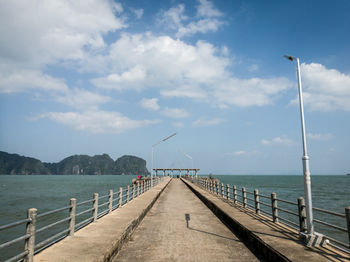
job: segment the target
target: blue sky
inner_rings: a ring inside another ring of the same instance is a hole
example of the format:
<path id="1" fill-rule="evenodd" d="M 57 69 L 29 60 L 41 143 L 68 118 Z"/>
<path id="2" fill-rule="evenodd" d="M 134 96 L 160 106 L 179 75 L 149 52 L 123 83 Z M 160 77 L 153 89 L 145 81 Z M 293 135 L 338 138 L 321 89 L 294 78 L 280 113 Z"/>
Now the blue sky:
<path id="1" fill-rule="evenodd" d="M 34 157 L 47 162 L 57 162 L 70 155 L 77 154 L 92 155 L 106 153 L 115 159 L 125 154 L 131 154 L 145 158 L 150 169 L 151 146 L 176 131 L 177 135 L 155 147 L 155 167 L 198 167 L 202 173 L 227 174 L 302 174 L 302 154 L 300 121 L 297 97 L 296 64 L 282 58 L 286 53 L 300 58 L 304 94 L 307 140 L 312 174 L 350 174 L 349 148 L 350 118 L 350 2 L 345 0 L 329 1 L 218 1 L 199 0 L 189 1 L 123 1 L 117 2 L 100 0 L 78 1 L 15 1 L 0 1 L 0 150 Z"/>

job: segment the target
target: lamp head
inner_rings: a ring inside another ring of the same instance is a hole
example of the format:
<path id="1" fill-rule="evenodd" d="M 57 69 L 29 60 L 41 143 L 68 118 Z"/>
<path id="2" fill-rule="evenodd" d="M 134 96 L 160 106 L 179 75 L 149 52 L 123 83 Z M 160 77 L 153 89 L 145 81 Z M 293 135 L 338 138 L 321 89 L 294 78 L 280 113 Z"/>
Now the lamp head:
<path id="1" fill-rule="evenodd" d="M 285 58 L 291 61 L 292 61 L 296 58 L 288 55 L 284 55 Z"/>

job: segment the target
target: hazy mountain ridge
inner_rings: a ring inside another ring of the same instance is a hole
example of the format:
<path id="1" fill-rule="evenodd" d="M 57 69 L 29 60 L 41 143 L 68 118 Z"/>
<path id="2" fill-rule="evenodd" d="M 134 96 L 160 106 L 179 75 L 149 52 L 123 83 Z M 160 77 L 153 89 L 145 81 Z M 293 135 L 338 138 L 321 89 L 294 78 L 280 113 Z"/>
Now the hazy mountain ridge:
<path id="1" fill-rule="evenodd" d="M 37 159 L 18 155 L 0 151 L 0 174 L 21 175 L 36 175 L 34 174 L 43 175 L 94 175 L 139 175 L 147 175 L 149 173 L 146 167 L 146 161 L 143 159 L 135 156 L 125 155 L 119 158 L 115 161 L 107 154 L 91 156 L 85 155 L 76 155 L 70 156 L 57 163 L 44 163 Z"/>

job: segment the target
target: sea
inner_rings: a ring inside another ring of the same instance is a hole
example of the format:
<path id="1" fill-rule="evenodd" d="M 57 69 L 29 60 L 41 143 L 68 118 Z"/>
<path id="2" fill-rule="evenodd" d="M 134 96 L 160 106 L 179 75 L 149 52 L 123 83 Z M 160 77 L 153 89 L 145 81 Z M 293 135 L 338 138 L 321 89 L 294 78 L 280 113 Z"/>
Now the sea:
<path id="1" fill-rule="evenodd" d="M 121 176 L 109 175 L 94 176 L 80 175 L 34 175 L 28 176 L 0 175 L 0 226 L 26 218 L 27 208 L 37 208 L 39 214 L 69 205 L 70 198 L 76 198 L 78 203 L 93 198 L 93 193 L 99 193 L 99 196 L 106 196 L 111 188 L 116 192 L 122 187 L 129 185 L 135 176 L 125 175 Z M 238 195 L 241 195 L 241 188 L 245 187 L 249 198 L 253 198 L 252 194 L 254 189 L 258 189 L 260 194 L 269 197 L 272 192 L 276 193 L 278 199 L 282 199 L 297 203 L 297 198 L 304 195 L 303 179 L 302 175 L 213 175 L 225 184 L 230 184 L 232 194 L 232 185 L 236 185 Z M 313 206 L 343 214 L 346 206 L 350 206 L 350 176 L 341 175 L 325 175 L 319 176 L 313 175 L 311 179 L 312 185 L 312 196 Z M 328 235 L 345 243 L 349 241 L 346 233 L 315 223 L 315 231 Z M 0 232 L 0 244 L 25 234 L 25 226 L 22 225 L 9 229 Z M 327 215 L 314 211 L 314 218 L 345 228 L 347 227 L 345 218 Z M 0 262 L 10 257 L 23 251 L 24 242 L 21 242 L 8 248 L 0 249 Z M 42 234 L 37 236 L 37 243 L 67 227 L 66 223 L 53 228 Z M 59 219 L 67 217 L 67 212 L 56 214 L 47 219 L 38 223 L 39 228 Z M 298 217 L 280 211 L 279 216 L 298 224 Z M 297 213 L 297 206 L 279 202 L 278 206 Z M 264 211 L 271 213 L 270 208 L 260 205 Z M 263 197 L 259 200 L 269 204 L 270 200 Z M 85 205 L 85 209 L 91 207 Z M 252 205 L 254 203 L 247 201 Z"/>

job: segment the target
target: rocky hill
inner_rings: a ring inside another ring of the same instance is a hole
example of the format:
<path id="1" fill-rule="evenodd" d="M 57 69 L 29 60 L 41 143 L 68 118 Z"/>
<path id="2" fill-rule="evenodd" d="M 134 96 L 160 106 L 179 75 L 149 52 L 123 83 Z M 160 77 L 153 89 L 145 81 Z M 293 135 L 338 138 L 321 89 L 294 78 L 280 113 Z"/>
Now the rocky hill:
<path id="1" fill-rule="evenodd" d="M 122 156 L 115 161 L 107 154 L 91 156 L 85 155 L 75 155 L 68 157 L 57 163 L 43 163 L 39 160 L 34 158 L 26 157 L 15 154 L 11 154 L 0 151 L 0 174 L 23 175 L 41 174 L 64 175 L 122 175 L 126 174 L 141 175 L 139 174 L 146 175 L 149 173 L 146 167 L 146 161 L 141 158 L 134 156 Z"/>
<path id="2" fill-rule="evenodd" d="M 0 174 L 8 174 L 12 175 L 16 174 L 21 175 L 44 174 L 51 174 L 50 170 L 47 169 L 40 160 L 34 158 L 21 156 L 17 154 L 11 154 L 4 152 L 0 151 Z"/>

